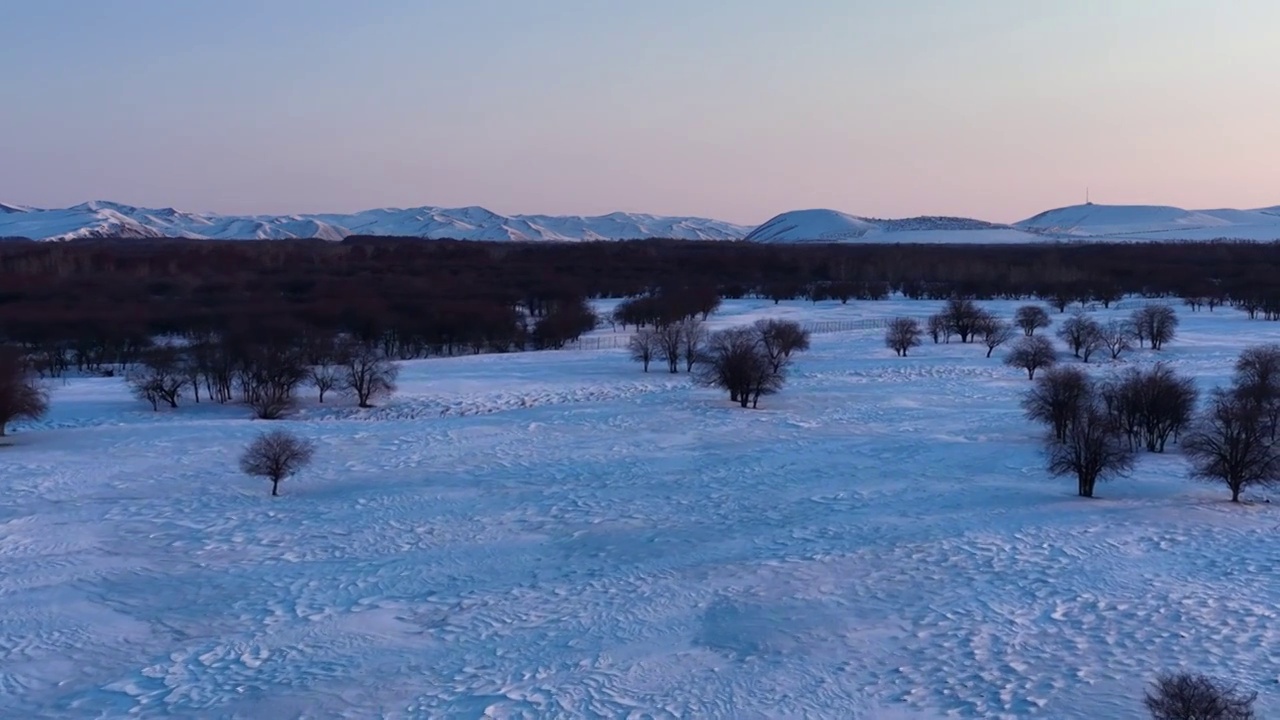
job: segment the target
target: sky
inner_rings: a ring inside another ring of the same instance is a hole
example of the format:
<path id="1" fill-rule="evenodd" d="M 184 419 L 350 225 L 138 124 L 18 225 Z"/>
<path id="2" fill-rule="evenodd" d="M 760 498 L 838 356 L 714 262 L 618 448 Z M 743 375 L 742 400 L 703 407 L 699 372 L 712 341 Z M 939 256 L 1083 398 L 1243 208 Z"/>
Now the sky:
<path id="1" fill-rule="evenodd" d="M 956 215 L 1008 222 L 1083 200 L 1088 186 L 1093 202 L 1163 204 L 1194 208 L 1280 205 L 1280 3 L 1268 0 L 366 0 L 46 0 L 8 3 L 0 23 L 0 201 L 48 208 L 101 199 L 148 206 L 231 213 L 345 212 L 384 206 L 483 206 L 500 213 L 602 214 L 616 210 L 704 216 L 753 225 L 786 210 L 824 207 L 869 217 Z"/>

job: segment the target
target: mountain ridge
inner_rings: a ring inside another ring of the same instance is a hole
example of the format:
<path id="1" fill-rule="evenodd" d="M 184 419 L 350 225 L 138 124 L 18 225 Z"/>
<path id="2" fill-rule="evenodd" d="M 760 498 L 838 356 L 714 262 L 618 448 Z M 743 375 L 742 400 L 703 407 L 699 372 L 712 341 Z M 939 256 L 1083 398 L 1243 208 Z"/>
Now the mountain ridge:
<path id="1" fill-rule="evenodd" d="M 1246 210 L 1230 209 L 1192 210 L 1160 205 L 1075 205 L 1051 209 L 1014 223 L 997 223 L 957 216 L 924 216 L 896 219 L 872 218 L 821 208 L 783 212 L 755 228 L 708 218 L 617 212 L 597 216 L 524 214 L 502 215 L 479 206 L 452 208 L 426 206 L 405 208 L 385 207 L 356 212 L 270 215 L 230 215 L 182 211 L 171 207 L 145 208 L 101 199 L 62 208 L 45 209 L 0 202 L 0 237 L 21 237 L 50 241 L 101 238 L 282 239 L 307 238 L 337 241 L 352 235 L 392 236 L 443 239 L 525 242 L 565 242 L 661 238 L 691 240 L 744 240 L 753 242 L 1012 243 L 1101 240 L 1280 240 L 1280 206 Z"/>

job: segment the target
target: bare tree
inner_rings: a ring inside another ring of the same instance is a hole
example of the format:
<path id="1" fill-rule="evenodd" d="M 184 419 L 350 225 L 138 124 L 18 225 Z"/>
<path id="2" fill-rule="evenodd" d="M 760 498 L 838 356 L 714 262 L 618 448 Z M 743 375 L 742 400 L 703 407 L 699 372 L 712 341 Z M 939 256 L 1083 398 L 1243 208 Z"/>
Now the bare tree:
<path id="1" fill-rule="evenodd" d="M 683 345 L 683 324 L 679 322 L 670 322 L 662 325 L 655 330 L 658 343 L 658 355 L 667 362 L 668 371 L 673 374 L 678 373 Z"/>
<path id="2" fill-rule="evenodd" d="M 1078 310 L 1072 313 L 1071 317 L 1064 320 L 1057 333 L 1058 337 L 1064 341 L 1075 356 L 1079 358 L 1091 339 L 1096 343 L 1097 335 L 1101 332 L 1097 322 Z M 1095 343 L 1090 352 L 1098 347 Z"/>
<path id="3" fill-rule="evenodd" d="M 885 343 L 888 348 L 895 351 L 898 356 L 905 357 L 910 349 L 920 345 L 922 333 L 918 320 L 913 318 L 901 317 L 890 321 L 885 337 Z"/>
<path id="4" fill-rule="evenodd" d="M 172 408 L 177 408 L 183 390 L 190 381 L 188 369 L 176 349 L 168 346 L 161 346 L 148 353 L 143 357 L 140 367 L 126 375 L 126 380 L 136 398 L 149 402 L 153 409 L 157 411 L 161 400 Z"/>
<path id="5" fill-rule="evenodd" d="M 262 434 L 249 445 L 241 456 L 239 462 L 241 471 L 251 476 L 267 478 L 272 484 L 272 496 L 279 496 L 278 487 L 280 482 L 296 473 L 310 462 L 314 453 L 314 444 L 285 430 L 277 429 Z"/>
<path id="6" fill-rule="evenodd" d="M 1133 311 L 1130 321 L 1134 329 L 1134 333 L 1140 343 L 1145 341 L 1150 343 L 1152 349 L 1157 351 L 1174 338 L 1179 322 L 1177 315 L 1173 308 L 1166 304 L 1146 306 Z"/>
<path id="7" fill-rule="evenodd" d="M 702 320 L 695 317 L 690 317 L 682 321 L 682 353 L 685 360 L 685 366 L 686 372 L 692 372 L 694 365 L 700 356 L 702 347 L 706 341 L 708 334 Z"/>
<path id="8" fill-rule="evenodd" d="M 987 315 L 980 322 L 977 329 L 978 334 L 982 342 L 987 348 L 986 358 L 990 358 L 995 349 L 1013 339 L 1017 335 L 1014 327 L 1003 321 L 994 317 Z"/>
<path id="9" fill-rule="evenodd" d="M 1080 350 L 1080 356 L 1083 362 L 1088 363 L 1092 356 L 1107 345 L 1104 336 L 1105 331 L 1103 326 L 1096 321 L 1090 318 L 1085 321 L 1083 341 Z"/>
<path id="10" fill-rule="evenodd" d="M 327 359 L 320 364 L 313 366 L 310 370 L 310 378 L 318 393 L 319 402 L 323 404 L 326 393 L 339 387 L 342 380 L 342 369 Z"/>
<path id="11" fill-rule="evenodd" d="M 657 331 L 651 328 L 642 328 L 632 335 L 628 343 L 628 349 L 632 360 L 642 363 L 644 372 L 648 372 L 649 366 L 659 351 L 660 345 Z"/>
<path id="12" fill-rule="evenodd" d="M 795 321 L 772 319 L 756 321 L 754 328 L 759 342 L 770 362 L 775 373 L 779 372 L 785 363 L 793 353 L 807 351 L 810 346 L 810 332 L 804 329 Z"/>
<path id="13" fill-rule="evenodd" d="M 1122 353 L 1132 349 L 1132 330 L 1126 322 L 1112 320 L 1101 327 L 1098 339 L 1109 354 L 1112 360 L 1118 359 Z"/>
<path id="14" fill-rule="evenodd" d="M 7 425 L 15 420 L 37 420 L 47 413 L 49 404 L 47 391 L 40 383 L 21 354 L 16 351 L 0 347 L 0 437 L 5 436 Z"/>
<path id="15" fill-rule="evenodd" d="M 1213 397 L 1208 409 L 1182 442 L 1183 451 L 1191 461 L 1193 476 L 1206 481 L 1223 483 L 1230 489 L 1232 502 L 1238 502 L 1240 493 L 1249 486 L 1275 484 L 1280 481 L 1280 454 L 1271 438 L 1271 432 L 1266 417 L 1257 405 L 1236 395 L 1219 391 Z"/>
<path id="16" fill-rule="evenodd" d="M 1280 345 L 1268 344 L 1246 348 L 1239 357 L 1235 365 L 1233 392 L 1239 397 L 1254 404 L 1265 417 L 1273 440 L 1280 425 Z"/>
<path id="17" fill-rule="evenodd" d="M 989 315 L 971 300 L 966 298 L 952 297 L 946 304 L 941 312 L 944 321 L 950 330 L 960 337 L 961 343 L 967 343 L 976 336 L 982 323 L 986 321 Z"/>
<path id="18" fill-rule="evenodd" d="M 1053 366 L 1057 361 L 1056 352 L 1051 341 L 1043 336 L 1033 336 L 1020 339 L 1006 356 L 1004 361 L 1006 365 L 1028 371 L 1029 379 L 1034 380 L 1036 371 L 1040 369 Z"/>
<path id="19" fill-rule="evenodd" d="M 1093 384 L 1086 371 L 1074 366 L 1060 366 L 1051 368 L 1042 374 L 1023 398 L 1021 404 L 1027 419 L 1047 425 L 1053 438 L 1059 442 L 1064 442 L 1071 423 L 1079 414 L 1083 405 L 1094 400 Z"/>
<path id="20" fill-rule="evenodd" d="M 1071 419 L 1061 440 L 1051 436 L 1046 439 L 1046 452 L 1049 472 L 1058 476 L 1073 476 L 1077 479 L 1079 496 L 1092 498 L 1097 480 L 1126 475 L 1133 465 L 1133 451 L 1117 437 L 1113 423 L 1103 408 L 1096 402 L 1084 402 L 1078 407 L 1076 415 Z"/>
<path id="21" fill-rule="evenodd" d="M 1015 325 L 1022 330 L 1027 337 L 1033 336 L 1037 330 L 1048 328 L 1052 322 L 1048 314 L 1043 307 L 1036 305 L 1026 305 L 1019 308 L 1015 314 Z"/>
<path id="22" fill-rule="evenodd" d="M 396 390 L 396 380 L 398 376 L 398 367 L 385 356 L 373 348 L 361 343 L 348 343 L 342 354 L 343 375 L 342 380 L 343 387 L 355 396 L 360 408 L 370 408 L 372 400 L 390 395 Z"/>
<path id="23" fill-rule="evenodd" d="M 1222 682 L 1206 676 L 1184 672 L 1175 674 L 1165 674 L 1158 677 L 1146 694 L 1143 701 L 1153 720 L 1255 720 L 1256 716 L 1253 705 L 1257 697 L 1257 693 L 1243 693 L 1236 685 Z"/>
<path id="24" fill-rule="evenodd" d="M 927 320 L 927 330 L 934 344 L 938 344 L 941 339 L 944 342 L 948 343 L 952 334 L 952 330 L 945 316 L 940 312 L 929 316 Z"/>

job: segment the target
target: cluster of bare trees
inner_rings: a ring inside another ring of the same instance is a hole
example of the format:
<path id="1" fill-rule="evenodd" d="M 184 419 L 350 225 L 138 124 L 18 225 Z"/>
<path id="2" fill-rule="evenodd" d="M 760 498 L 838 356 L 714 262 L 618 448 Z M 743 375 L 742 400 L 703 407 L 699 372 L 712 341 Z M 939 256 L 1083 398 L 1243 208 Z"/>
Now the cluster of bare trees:
<path id="1" fill-rule="evenodd" d="M 742 407 L 757 407 L 760 397 L 778 392 L 785 383 L 788 368 L 794 355 L 809 349 L 811 335 L 794 321 L 771 319 L 758 321 L 753 325 L 727 329 L 710 334 L 698 353 L 698 360 L 694 370 L 695 381 L 705 386 L 719 388 L 728 392 L 732 402 L 736 402 Z"/>
<path id="2" fill-rule="evenodd" d="M 310 383 L 318 392 L 320 402 L 324 402 L 326 393 L 336 391 L 351 395 L 362 408 L 370 407 L 371 401 L 394 393 L 398 368 L 380 348 L 351 339 L 312 338 L 302 343 L 291 342 L 289 338 L 262 338 L 255 342 L 228 342 L 216 335 L 189 339 L 188 343 L 157 346 L 144 354 L 136 366 L 125 375 L 133 393 L 156 409 L 162 404 L 177 409 L 179 400 L 189 395 L 195 402 L 200 403 L 202 387 L 205 399 L 225 404 L 237 399 L 249 406 L 258 418 L 279 419 L 294 406 L 300 388 Z"/>
<path id="3" fill-rule="evenodd" d="M 630 326 L 641 328 L 648 326 L 660 327 L 700 317 L 703 321 L 720 306 L 721 300 L 714 287 L 687 287 L 665 288 L 620 302 L 609 317 L 611 323 L 624 329 Z"/>
<path id="4" fill-rule="evenodd" d="M 650 364 L 655 361 L 664 361 L 669 373 L 678 373 L 683 362 L 686 371 L 691 371 L 700 356 L 707 334 L 701 320 L 695 317 L 687 317 L 679 320 L 661 323 L 651 327 L 642 327 L 629 339 L 628 348 L 632 359 L 642 364 L 644 371 L 648 372 Z"/>
<path id="5" fill-rule="evenodd" d="M 1028 419 L 1047 426 L 1045 449 L 1051 474 L 1076 476 L 1079 496 L 1092 497 L 1098 480 L 1124 474 L 1133 466 L 1135 452 L 1143 448 L 1150 452 L 1163 452 L 1168 440 L 1186 429 L 1194 411 L 1197 393 L 1192 380 L 1159 364 L 1147 369 L 1133 368 L 1098 383 L 1078 366 L 1055 367 L 1047 370 L 1022 399 L 1022 406 Z"/>
<path id="6" fill-rule="evenodd" d="M 1064 321 L 1058 331 L 1059 338 L 1063 340 L 1076 357 L 1087 363 L 1096 353 L 1105 351 L 1108 356 L 1114 360 L 1133 348 L 1135 341 L 1141 348 L 1149 344 L 1152 350 L 1160 350 L 1175 337 L 1179 321 L 1173 309 L 1169 305 L 1157 304 L 1135 309 L 1127 320 L 1112 320 L 1104 324 L 1079 311 Z"/>
<path id="7" fill-rule="evenodd" d="M 1265 345 L 1246 349 L 1237 361 L 1232 386 L 1213 391 L 1206 406 L 1196 415 L 1198 393 L 1193 380 L 1160 363 L 1148 368 L 1131 368 L 1097 382 L 1079 366 L 1054 367 L 1043 374 L 1021 401 L 1027 418 L 1047 427 L 1045 446 L 1050 473 L 1077 477 L 1079 495 L 1092 498 L 1097 480 L 1125 474 L 1133 465 L 1137 451 L 1163 453 L 1170 439 L 1178 442 L 1195 478 L 1227 486 L 1234 503 L 1248 486 L 1280 484 L 1280 444 L 1276 443 L 1280 422 L 1280 345 Z"/>

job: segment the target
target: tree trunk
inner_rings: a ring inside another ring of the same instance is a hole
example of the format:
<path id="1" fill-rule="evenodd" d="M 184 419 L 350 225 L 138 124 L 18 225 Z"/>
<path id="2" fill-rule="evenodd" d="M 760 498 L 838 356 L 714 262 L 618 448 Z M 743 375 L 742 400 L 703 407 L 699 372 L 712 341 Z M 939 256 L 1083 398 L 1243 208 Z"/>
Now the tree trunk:
<path id="1" fill-rule="evenodd" d="M 279 496 L 278 489 L 278 485 L 280 481 L 277 479 L 272 479 L 272 496 Z"/>
<path id="2" fill-rule="evenodd" d="M 1232 493 L 1231 502 L 1235 503 L 1239 503 L 1239 495 L 1241 490 L 1240 486 L 1236 485 L 1232 485 L 1231 488 Z"/>

